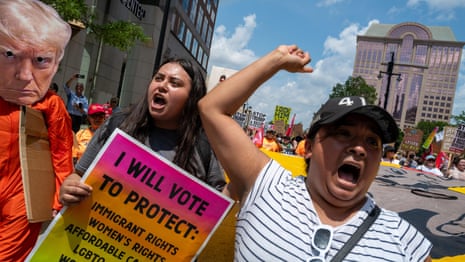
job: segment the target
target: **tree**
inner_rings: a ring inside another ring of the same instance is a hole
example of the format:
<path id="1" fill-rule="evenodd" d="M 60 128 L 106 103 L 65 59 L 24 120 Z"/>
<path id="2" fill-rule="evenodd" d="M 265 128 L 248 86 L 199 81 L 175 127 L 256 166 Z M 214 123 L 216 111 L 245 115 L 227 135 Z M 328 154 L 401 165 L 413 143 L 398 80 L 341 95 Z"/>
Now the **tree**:
<path id="1" fill-rule="evenodd" d="M 97 38 L 101 39 L 103 43 L 117 48 L 124 52 L 128 51 L 134 45 L 137 40 L 146 41 L 150 38 L 145 34 L 141 26 L 128 21 L 120 21 L 108 22 L 106 21 L 102 24 L 98 24 L 94 23 L 96 16 L 87 5 L 84 0 L 41 0 L 45 3 L 54 7 L 63 19 L 71 23 L 76 22 L 81 23 L 86 28 L 88 32 L 94 34 Z"/>
<path id="2" fill-rule="evenodd" d="M 445 122 L 435 121 L 432 122 L 428 121 L 421 121 L 417 124 L 416 129 L 423 131 L 423 141 L 427 140 L 426 139 L 434 129 L 435 127 L 439 127 L 439 131 L 443 129 L 443 127 L 448 125 L 449 124 Z"/>
<path id="3" fill-rule="evenodd" d="M 451 117 L 457 125 L 461 125 L 465 124 L 465 111 L 463 111 L 459 114 L 461 115 L 452 115 L 452 117 Z"/>
<path id="4" fill-rule="evenodd" d="M 343 84 L 338 83 L 333 87 L 332 92 L 329 96 L 331 98 L 337 97 L 356 96 L 363 96 L 368 104 L 374 104 L 377 99 L 377 95 L 376 90 L 373 86 L 368 85 L 364 79 L 360 76 L 356 77 L 349 76 L 345 83 Z"/>

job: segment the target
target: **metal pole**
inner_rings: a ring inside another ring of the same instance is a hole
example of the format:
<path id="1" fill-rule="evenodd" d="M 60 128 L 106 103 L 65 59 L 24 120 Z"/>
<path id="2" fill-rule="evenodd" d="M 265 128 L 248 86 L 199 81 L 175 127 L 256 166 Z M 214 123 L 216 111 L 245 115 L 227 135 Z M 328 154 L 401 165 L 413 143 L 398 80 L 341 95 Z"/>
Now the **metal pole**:
<path id="1" fill-rule="evenodd" d="M 390 89 L 391 82 L 391 78 L 393 74 L 394 58 L 394 52 L 391 52 L 391 59 L 389 63 L 388 61 L 387 71 L 386 73 L 388 77 L 387 81 L 387 85 L 385 94 L 384 105 L 384 109 L 387 110 L 387 105 Z"/>

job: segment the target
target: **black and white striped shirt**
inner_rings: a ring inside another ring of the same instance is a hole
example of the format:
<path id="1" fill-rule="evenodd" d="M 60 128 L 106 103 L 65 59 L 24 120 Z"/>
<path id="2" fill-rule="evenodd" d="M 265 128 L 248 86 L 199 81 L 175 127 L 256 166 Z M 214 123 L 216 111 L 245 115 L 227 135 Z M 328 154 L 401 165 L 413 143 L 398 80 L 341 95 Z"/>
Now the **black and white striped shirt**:
<path id="1" fill-rule="evenodd" d="M 295 177 L 272 159 L 263 169 L 238 215 L 235 245 L 235 261 L 304 261 L 313 256 L 311 245 L 311 240 L 314 230 L 320 222 L 313 205 L 303 177 Z M 344 261 L 424 261 L 430 252 L 432 245 L 420 232 L 395 212 L 382 209 L 378 218 L 347 256 Z M 350 221 L 343 225 L 334 228 L 334 235 L 330 249 L 326 255 L 327 262 L 331 259 L 357 229 L 375 206 L 374 200 L 369 197 L 367 202 Z"/>

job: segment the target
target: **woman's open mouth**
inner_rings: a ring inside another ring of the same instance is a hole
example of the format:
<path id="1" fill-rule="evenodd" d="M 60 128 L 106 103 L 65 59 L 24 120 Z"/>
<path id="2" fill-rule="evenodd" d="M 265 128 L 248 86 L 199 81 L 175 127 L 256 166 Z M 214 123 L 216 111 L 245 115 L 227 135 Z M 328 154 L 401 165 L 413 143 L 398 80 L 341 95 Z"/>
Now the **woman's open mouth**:
<path id="1" fill-rule="evenodd" d="M 156 109 L 160 109 L 164 107 L 166 104 L 166 100 L 163 96 L 159 95 L 155 95 L 153 98 L 152 103 L 152 107 Z"/>
<path id="2" fill-rule="evenodd" d="M 343 180 L 346 181 L 347 181 L 353 184 L 356 184 L 360 176 L 360 168 L 356 166 L 348 164 L 343 164 L 338 170 L 338 177 Z"/>

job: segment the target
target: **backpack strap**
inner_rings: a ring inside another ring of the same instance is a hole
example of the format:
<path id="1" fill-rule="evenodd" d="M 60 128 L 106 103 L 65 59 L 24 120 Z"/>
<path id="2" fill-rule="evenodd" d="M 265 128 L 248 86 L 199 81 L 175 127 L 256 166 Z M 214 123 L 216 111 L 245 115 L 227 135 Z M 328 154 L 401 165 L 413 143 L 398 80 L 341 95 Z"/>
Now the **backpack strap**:
<path id="1" fill-rule="evenodd" d="M 376 204 L 373 209 L 364 221 L 356 231 L 351 237 L 331 260 L 331 262 L 339 261 L 343 261 L 343 260 L 369 228 L 372 225 L 379 215 L 381 210 L 380 209 Z"/>

